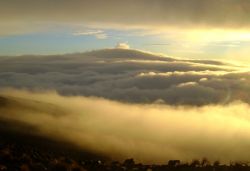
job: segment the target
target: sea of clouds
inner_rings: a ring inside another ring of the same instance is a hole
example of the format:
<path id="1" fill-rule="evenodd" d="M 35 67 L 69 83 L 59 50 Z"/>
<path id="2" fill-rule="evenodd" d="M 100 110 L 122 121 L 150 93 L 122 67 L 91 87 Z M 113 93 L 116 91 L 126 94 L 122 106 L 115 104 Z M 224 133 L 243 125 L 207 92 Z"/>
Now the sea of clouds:
<path id="1" fill-rule="evenodd" d="M 250 77 L 249 68 L 244 66 L 229 64 L 218 61 L 206 60 L 192 60 L 166 57 L 134 50 L 122 49 L 105 49 L 91 52 L 75 54 L 44 56 L 0 57 L 0 87 L 9 87 L 36 90 L 54 90 L 63 95 L 72 95 L 101 97 L 109 99 L 132 103 L 150 103 L 157 102 L 175 105 L 193 105 L 224 104 L 238 100 L 250 103 L 249 89 L 250 91 Z"/>
<path id="2" fill-rule="evenodd" d="M 0 85 L 1 89 L 0 110 L 0 119 L 9 122 L 16 121 L 37 129 L 29 130 L 34 134 L 70 142 L 84 149 L 116 159 L 123 159 L 132 157 L 139 161 L 150 163 L 154 162 L 163 163 L 170 159 L 193 160 L 191 159 L 206 157 L 211 160 L 220 160 L 226 162 L 234 160 L 248 161 L 250 141 L 250 109 L 249 104 L 250 76 L 247 66 L 245 66 L 210 60 L 193 60 L 169 57 L 128 49 L 105 49 L 86 53 L 46 56 L 0 57 Z"/>

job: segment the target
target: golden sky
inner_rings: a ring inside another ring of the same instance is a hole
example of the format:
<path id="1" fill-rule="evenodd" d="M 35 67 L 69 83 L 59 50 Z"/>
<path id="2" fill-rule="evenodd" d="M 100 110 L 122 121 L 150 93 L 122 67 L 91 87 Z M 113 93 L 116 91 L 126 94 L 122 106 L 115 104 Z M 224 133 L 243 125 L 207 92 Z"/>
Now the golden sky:
<path id="1" fill-rule="evenodd" d="M 63 53 L 89 50 L 115 46 L 117 42 L 130 44 L 132 48 L 164 53 L 169 55 L 176 56 L 196 58 L 210 58 L 217 59 L 249 61 L 247 55 L 249 52 L 250 30 L 249 32 L 250 22 L 250 2 L 246 0 L 157 0 L 153 1 L 149 0 L 139 0 L 135 1 L 131 0 L 124 1 L 110 0 L 104 1 L 94 0 L 90 1 L 86 0 L 56 0 L 52 1 L 46 0 L 9 0 L 0 2 L 0 42 L 2 55 L 9 54 L 40 54 Z"/>

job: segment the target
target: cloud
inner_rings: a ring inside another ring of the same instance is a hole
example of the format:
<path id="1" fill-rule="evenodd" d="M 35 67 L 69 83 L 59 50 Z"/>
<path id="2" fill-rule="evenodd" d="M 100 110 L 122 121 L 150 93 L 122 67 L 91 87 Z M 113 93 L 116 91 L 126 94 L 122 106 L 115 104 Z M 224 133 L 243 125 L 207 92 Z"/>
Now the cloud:
<path id="1" fill-rule="evenodd" d="M 128 43 L 118 43 L 116 46 L 116 48 L 121 49 L 129 49 L 130 47 Z"/>
<path id="2" fill-rule="evenodd" d="M 10 129 L 14 121 L 27 125 L 18 131 L 26 133 L 28 127 L 32 127 L 31 132 L 33 134 L 71 143 L 89 151 L 121 160 L 132 157 L 138 161 L 164 163 L 169 159 L 190 160 L 196 158 L 206 157 L 210 160 L 221 160 L 225 162 L 236 160 L 242 161 L 247 160 L 250 140 L 249 133 L 249 124 L 250 98 L 249 94 L 250 88 L 250 77 L 249 66 L 245 66 L 227 63 L 222 61 L 206 60 L 196 60 L 170 57 L 131 49 L 114 48 L 98 50 L 81 53 L 59 55 L 37 56 L 30 55 L 6 57 L 0 57 L 0 120 L 6 123 L 5 129 Z"/>
<path id="3" fill-rule="evenodd" d="M 132 103 L 153 103 L 160 100 L 170 105 L 193 105 L 226 104 L 238 100 L 250 103 L 249 91 L 250 75 L 248 66 L 238 66 L 220 61 L 208 60 L 195 60 L 175 58 L 129 49 L 114 48 L 116 49 L 107 49 L 92 51 L 84 53 L 60 55 L 40 56 L 0 57 L 0 87 L 4 87 L 23 88 L 31 90 L 48 90 L 52 89 L 63 95 L 69 96 L 72 95 L 101 97 L 113 100 Z"/>
<path id="4" fill-rule="evenodd" d="M 88 30 L 90 31 L 86 31 L 76 32 L 72 34 L 76 36 L 87 35 L 94 35 L 99 34 L 104 32 L 100 30 Z"/>
<path id="5" fill-rule="evenodd" d="M 144 45 L 151 46 L 168 46 L 172 44 L 168 43 L 152 43 L 150 44 L 146 44 Z"/>
<path id="6" fill-rule="evenodd" d="M 156 163 L 164 163 L 170 159 L 180 159 L 186 161 L 199 158 L 206 157 L 210 160 L 221 160 L 222 162 L 239 161 L 245 161 L 249 159 L 249 146 L 250 142 L 249 125 L 250 120 L 249 115 L 250 108 L 247 103 L 237 102 L 226 105 L 211 105 L 200 107 L 176 107 L 165 105 L 154 104 L 146 105 L 120 103 L 99 98 L 73 96 L 69 97 L 61 96 L 52 91 L 46 92 L 33 92 L 8 89 L 1 89 L 0 120 L 4 120 L 7 123 L 4 129 L 8 129 L 8 123 L 19 122 L 28 127 L 34 127 L 29 132 L 33 134 L 47 137 L 56 140 L 64 141 L 72 143 L 83 149 L 110 157 L 114 160 L 121 160 L 131 157 L 135 158 L 137 162 Z M 25 134 L 26 129 L 18 131 L 23 131 Z"/>
<path id="7" fill-rule="evenodd" d="M 96 34 L 96 38 L 99 39 L 106 39 L 108 37 L 107 34 L 103 33 L 101 34 Z"/>
<path id="8" fill-rule="evenodd" d="M 250 2 L 246 0 L 205 0 L 207 1 L 193 0 L 186 1 L 184 0 L 157 0 L 153 2 L 149 0 L 139 0 L 135 2 L 131 0 L 123 1 L 110 0 L 103 2 L 96 0 L 89 1 L 87 0 L 75 0 L 71 1 L 61 0 L 50 1 L 38 0 L 34 2 L 31 0 L 24 0 L 21 2 L 17 0 L 0 1 L 0 14 L 1 25 L 13 30 L 15 27 L 11 26 L 18 26 L 16 30 L 18 30 L 20 26 L 29 28 L 32 22 L 34 28 L 39 23 L 43 23 L 43 25 L 48 25 L 62 23 L 70 25 L 75 24 L 100 25 L 108 27 L 117 25 L 121 28 L 138 27 L 142 28 L 151 27 L 157 28 L 162 27 L 178 27 L 183 29 L 188 27 L 197 28 L 202 27 L 227 28 L 249 28 L 249 14 Z M 9 29 L 4 29 L 6 35 Z"/>
<path id="9" fill-rule="evenodd" d="M 98 39 L 106 39 L 108 36 L 107 35 L 104 31 L 100 30 L 88 30 L 84 31 L 79 31 L 72 34 L 75 36 L 87 36 L 91 35 L 89 36 L 94 36 Z"/>

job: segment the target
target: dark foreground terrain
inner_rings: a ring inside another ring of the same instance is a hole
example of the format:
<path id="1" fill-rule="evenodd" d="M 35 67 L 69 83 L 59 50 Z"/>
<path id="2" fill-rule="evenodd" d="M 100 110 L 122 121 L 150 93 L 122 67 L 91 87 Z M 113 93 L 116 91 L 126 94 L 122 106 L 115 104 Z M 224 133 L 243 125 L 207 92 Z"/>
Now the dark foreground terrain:
<path id="1" fill-rule="evenodd" d="M 242 171 L 246 171 L 250 170 L 250 165 L 243 163 L 233 163 L 229 165 L 222 165 L 218 162 L 211 163 L 205 159 L 201 160 L 202 161 L 196 160 L 190 163 L 183 163 L 178 160 L 172 160 L 168 161 L 165 165 L 148 165 L 135 163 L 133 159 L 128 159 L 123 162 L 111 161 L 102 157 L 95 156 L 88 153 L 81 152 L 77 153 L 74 148 L 68 147 L 64 150 L 60 148 L 64 147 L 62 146 L 53 147 L 53 150 L 48 149 L 53 146 L 50 142 L 44 145 L 37 145 L 36 143 L 32 144 L 28 142 L 24 143 L 24 141 L 16 142 L 10 140 L 12 139 L 4 140 L 1 133 L 0 152 L 0 171 L 32 171 L 91 171 Z"/>

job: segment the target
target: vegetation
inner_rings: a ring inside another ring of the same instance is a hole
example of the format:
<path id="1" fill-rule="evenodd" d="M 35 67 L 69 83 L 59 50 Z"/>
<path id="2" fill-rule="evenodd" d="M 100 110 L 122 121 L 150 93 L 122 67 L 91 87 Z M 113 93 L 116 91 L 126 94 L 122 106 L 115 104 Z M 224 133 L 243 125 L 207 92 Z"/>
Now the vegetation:
<path id="1" fill-rule="evenodd" d="M 232 163 L 229 165 L 223 165 L 218 161 L 211 163 L 206 159 L 198 160 L 194 160 L 189 163 L 183 163 L 179 160 L 173 160 L 167 161 L 165 165 L 151 165 L 139 164 L 135 163 L 133 159 L 128 159 L 123 162 L 113 161 L 106 161 L 102 159 L 85 159 L 87 158 L 80 159 L 80 157 L 69 155 L 63 152 L 59 152 L 49 151 L 29 145 L 22 145 L 15 143 L 5 143 L 0 143 L 0 171 L 19 171 L 17 170 L 24 171 L 85 171 L 250 171 L 250 165 L 247 163 Z"/>

